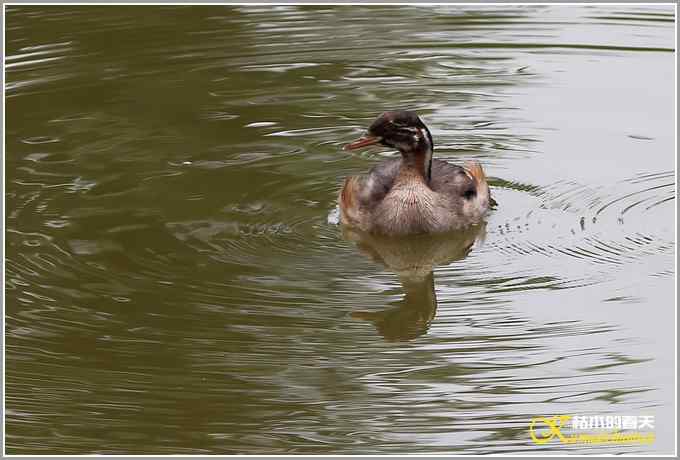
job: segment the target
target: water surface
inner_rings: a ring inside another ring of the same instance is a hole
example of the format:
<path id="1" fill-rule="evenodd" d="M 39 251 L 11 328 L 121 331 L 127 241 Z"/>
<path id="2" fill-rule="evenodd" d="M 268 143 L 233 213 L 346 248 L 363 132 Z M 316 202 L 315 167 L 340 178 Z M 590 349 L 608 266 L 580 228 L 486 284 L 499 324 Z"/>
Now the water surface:
<path id="1" fill-rule="evenodd" d="M 452 6 L 386 7 L 356 6 L 146 6 L 10 6 L 6 16 L 6 421 L 8 454 L 163 453 L 353 454 L 364 453 L 670 453 L 674 446 L 675 203 L 674 8 L 667 6 Z M 416 109 L 433 132 L 436 156 L 456 163 L 475 158 L 485 166 L 498 205 L 482 226 L 447 238 L 416 238 L 403 243 L 363 238 L 328 222 L 343 177 L 365 171 L 392 152 L 380 147 L 350 155 L 340 147 L 358 136 L 381 111 L 395 108 Z M 554 415 L 655 415 L 657 442 L 644 446 L 534 446 L 527 431 L 531 416 Z"/>

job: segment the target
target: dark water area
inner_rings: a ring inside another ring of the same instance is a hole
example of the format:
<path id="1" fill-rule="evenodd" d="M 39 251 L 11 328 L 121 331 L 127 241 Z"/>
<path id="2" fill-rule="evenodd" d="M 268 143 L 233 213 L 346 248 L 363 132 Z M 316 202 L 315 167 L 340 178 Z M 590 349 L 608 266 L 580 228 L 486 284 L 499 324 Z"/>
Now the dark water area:
<path id="1" fill-rule="evenodd" d="M 672 453 L 675 441 L 675 8 L 671 6 L 8 6 L 6 12 L 5 109 L 5 277 L 6 451 L 10 454 L 151 454 L 640 453 Z M 337 194 L 344 177 L 364 172 L 393 152 L 383 146 L 352 154 L 340 147 L 359 136 L 379 112 L 397 107 L 417 110 L 434 135 L 435 157 L 456 163 L 476 159 L 485 167 L 497 206 L 481 226 L 441 238 L 418 237 L 399 242 L 365 237 L 333 224 Z M 527 430 L 532 416 L 559 415 L 654 415 L 656 441 L 649 445 L 533 443 Z"/>

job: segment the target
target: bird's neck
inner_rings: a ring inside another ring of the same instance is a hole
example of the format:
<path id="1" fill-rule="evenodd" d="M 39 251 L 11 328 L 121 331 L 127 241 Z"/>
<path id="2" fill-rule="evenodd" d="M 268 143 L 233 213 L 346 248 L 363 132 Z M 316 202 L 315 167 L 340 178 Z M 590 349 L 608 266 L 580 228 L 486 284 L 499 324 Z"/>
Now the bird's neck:
<path id="1" fill-rule="evenodd" d="M 403 176 L 403 179 L 409 178 L 411 181 L 414 177 L 429 185 L 431 180 L 432 160 L 432 148 L 428 145 L 427 147 L 414 151 L 406 152 L 402 151 L 402 161 L 399 176 Z"/>

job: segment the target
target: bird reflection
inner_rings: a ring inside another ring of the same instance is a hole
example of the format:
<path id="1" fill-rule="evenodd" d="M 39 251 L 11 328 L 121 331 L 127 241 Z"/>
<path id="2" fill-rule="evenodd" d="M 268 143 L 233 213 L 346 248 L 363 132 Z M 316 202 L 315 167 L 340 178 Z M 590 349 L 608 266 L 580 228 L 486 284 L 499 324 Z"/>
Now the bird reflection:
<path id="1" fill-rule="evenodd" d="M 361 253 L 396 273 L 404 290 L 404 297 L 398 301 L 391 303 L 392 307 L 379 311 L 355 311 L 350 315 L 354 318 L 371 321 L 382 336 L 389 341 L 404 341 L 413 339 L 427 332 L 429 326 L 436 315 L 437 303 L 433 272 L 435 267 L 463 259 L 468 255 L 476 241 L 483 241 L 485 234 L 485 223 L 455 233 L 444 235 L 423 235 L 407 237 L 386 237 L 369 234 L 348 228 L 343 228 L 343 236 L 348 240 L 355 242 Z"/>

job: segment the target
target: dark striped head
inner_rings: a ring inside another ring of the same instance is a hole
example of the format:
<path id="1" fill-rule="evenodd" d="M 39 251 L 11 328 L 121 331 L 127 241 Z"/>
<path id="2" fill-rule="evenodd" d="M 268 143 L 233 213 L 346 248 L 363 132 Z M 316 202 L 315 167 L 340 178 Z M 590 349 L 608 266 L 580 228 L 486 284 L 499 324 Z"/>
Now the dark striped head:
<path id="1" fill-rule="evenodd" d="M 371 125 L 366 136 L 345 146 L 345 149 L 354 149 L 378 143 L 399 150 L 406 160 L 418 158 L 422 159 L 424 163 L 425 173 L 428 180 L 430 179 L 430 174 L 433 145 L 432 137 L 428 129 L 415 112 L 411 111 L 400 110 L 398 111 L 387 111 L 380 115 Z"/>
<path id="2" fill-rule="evenodd" d="M 381 144 L 395 148 L 403 152 L 418 152 L 432 149 L 432 138 L 428 129 L 415 112 L 409 111 L 387 111 L 377 118 L 368 129 L 369 134 L 382 138 Z"/>

